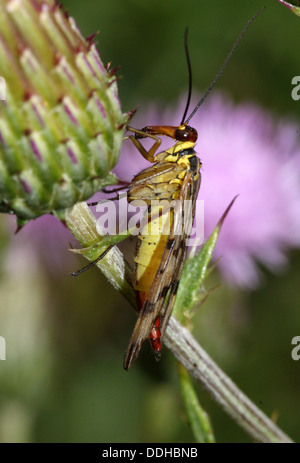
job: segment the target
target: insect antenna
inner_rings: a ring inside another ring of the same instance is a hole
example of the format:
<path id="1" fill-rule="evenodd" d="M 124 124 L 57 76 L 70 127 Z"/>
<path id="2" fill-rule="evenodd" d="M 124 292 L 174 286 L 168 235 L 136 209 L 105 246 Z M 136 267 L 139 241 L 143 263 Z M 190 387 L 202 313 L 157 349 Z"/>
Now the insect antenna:
<path id="1" fill-rule="evenodd" d="M 181 125 L 184 123 L 189 107 L 191 99 L 192 85 L 192 71 L 190 58 L 188 48 L 187 38 L 188 34 L 188 28 L 187 26 L 185 30 L 184 41 L 184 46 L 188 69 L 188 75 L 189 79 L 188 86 L 188 96 L 186 105 L 182 119 L 181 123 L 179 124 Z"/>
<path id="2" fill-rule="evenodd" d="M 222 74 L 225 68 L 230 60 L 238 45 L 250 26 L 254 21 L 262 12 L 266 7 L 262 7 L 259 11 L 254 14 L 244 27 L 243 29 L 226 58 L 214 79 L 201 98 L 197 104 L 192 112 L 184 122 L 184 125 L 187 125 L 192 118 L 198 110 L 205 100 L 210 93 Z"/>

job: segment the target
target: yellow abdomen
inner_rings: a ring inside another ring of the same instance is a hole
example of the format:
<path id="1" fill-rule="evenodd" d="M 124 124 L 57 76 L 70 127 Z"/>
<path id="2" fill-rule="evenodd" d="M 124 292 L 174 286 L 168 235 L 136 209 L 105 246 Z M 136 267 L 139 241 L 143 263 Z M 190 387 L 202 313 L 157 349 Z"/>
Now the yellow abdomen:
<path id="1" fill-rule="evenodd" d="M 162 259 L 165 248 L 169 237 L 171 224 L 173 217 L 173 209 L 162 212 L 162 208 L 157 206 L 153 206 L 150 213 L 147 212 L 145 225 L 141 227 L 140 233 L 138 237 L 137 251 L 134 259 L 135 263 L 134 288 L 138 291 L 147 293 L 151 286 Z M 158 215 L 160 211 L 162 215 Z"/>

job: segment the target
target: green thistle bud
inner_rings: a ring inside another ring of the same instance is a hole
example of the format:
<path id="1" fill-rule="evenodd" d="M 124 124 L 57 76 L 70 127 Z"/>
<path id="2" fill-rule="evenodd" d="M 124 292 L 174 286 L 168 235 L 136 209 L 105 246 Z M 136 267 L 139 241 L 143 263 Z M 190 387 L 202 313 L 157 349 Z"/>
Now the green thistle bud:
<path id="1" fill-rule="evenodd" d="M 63 219 L 67 210 L 77 202 L 86 199 L 105 186 L 114 182 L 114 176 L 109 173 L 117 161 L 124 130 L 128 117 L 121 112 L 115 77 L 103 65 L 92 39 L 85 40 L 81 35 L 73 18 L 69 18 L 53 0 L 0 0 L 0 70 L 1 80 L 0 125 L 0 212 L 16 213 L 20 223 L 47 213 L 54 213 Z"/>

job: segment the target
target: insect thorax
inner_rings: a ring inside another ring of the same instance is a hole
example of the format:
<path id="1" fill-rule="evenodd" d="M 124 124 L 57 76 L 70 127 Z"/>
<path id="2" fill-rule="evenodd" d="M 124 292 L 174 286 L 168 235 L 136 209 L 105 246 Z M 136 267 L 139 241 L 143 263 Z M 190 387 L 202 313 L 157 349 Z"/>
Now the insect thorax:
<path id="1" fill-rule="evenodd" d="M 155 157 L 155 162 L 164 162 L 162 161 L 169 162 L 176 162 L 185 154 L 196 155 L 196 152 L 194 150 L 195 143 L 194 142 L 186 141 L 187 142 L 178 141 L 170 148 L 162 152 L 158 153 Z"/>

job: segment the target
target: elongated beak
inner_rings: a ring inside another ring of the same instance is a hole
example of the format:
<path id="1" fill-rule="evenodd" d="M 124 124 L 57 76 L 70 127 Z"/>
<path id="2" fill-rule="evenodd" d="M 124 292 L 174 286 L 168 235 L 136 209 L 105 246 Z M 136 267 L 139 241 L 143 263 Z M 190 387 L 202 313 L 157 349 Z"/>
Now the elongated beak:
<path id="1" fill-rule="evenodd" d="M 169 137 L 173 139 L 176 139 L 176 135 L 175 134 L 178 127 L 174 126 L 168 126 L 160 125 L 162 126 L 157 125 L 159 126 L 147 126 L 142 129 L 143 132 L 154 135 L 164 135 Z"/>

